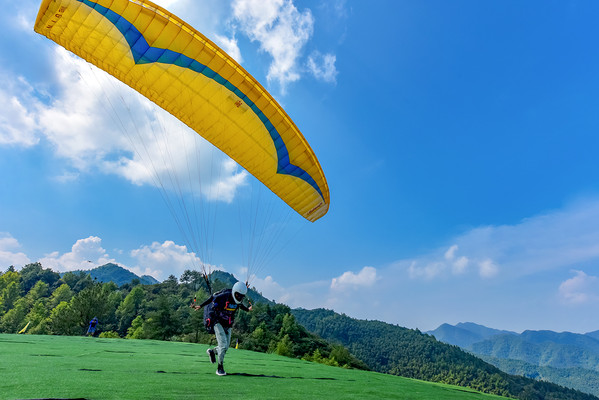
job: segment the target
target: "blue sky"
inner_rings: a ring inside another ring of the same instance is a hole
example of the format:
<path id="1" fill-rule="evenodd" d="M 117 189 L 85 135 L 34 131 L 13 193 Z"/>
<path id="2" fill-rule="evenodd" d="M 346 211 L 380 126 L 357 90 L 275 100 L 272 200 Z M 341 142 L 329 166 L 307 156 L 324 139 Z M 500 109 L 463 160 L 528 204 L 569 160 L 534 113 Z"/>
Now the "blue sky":
<path id="1" fill-rule="evenodd" d="M 506 330 L 545 329 L 585 332 L 599 330 L 596 312 L 599 302 L 599 113 L 599 54 L 596 49 L 598 4 L 592 1 L 334 1 L 166 0 L 158 2 L 211 38 L 235 58 L 271 92 L 297 124 L 319 158 L 331 190 L 330 213 L 312 225 L 286 213 L 285 206 L 275 205 L 288 223 L 267 263 L 254 271 L 253 284 L 268 297 L 295 307 L 328 307 L 358 318 L 377 319 L 425 331 L 444 323 L 471 321 Z M 118 113 L 105 112 L 108 98 L 127 100 L 132 122 L 144 131 L 158 120 L 170 131 L 192 134 L 157 109 L 32 31 L 38 1 L 2 2 L 0 53 L 0 270 L 37 261 L 58 271 L 95 267 L 109 261 L 163 279 L 201 261 L 244 277 L 244 240 L 235 221 L 252 185 L 250 177 L 204 143 L 201 150 L 222 173 L 203 177 L 207 187 L 218 187 L 218 195 L 203 193 L 207 204 L 218 204 L 218 217 L 208 251 L 202 253 L 185 241 L 155 186 L 115 125 Z"/>

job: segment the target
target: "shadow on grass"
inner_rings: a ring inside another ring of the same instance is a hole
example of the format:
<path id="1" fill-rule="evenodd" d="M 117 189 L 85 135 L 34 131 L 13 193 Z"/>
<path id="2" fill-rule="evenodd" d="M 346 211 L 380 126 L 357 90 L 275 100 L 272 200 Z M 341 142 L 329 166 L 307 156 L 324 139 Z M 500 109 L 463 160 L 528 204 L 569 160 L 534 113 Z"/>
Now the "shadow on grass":
<path id="1" fill-rule="evenodd" d="M 324 377 L 307 378 L 303 377 L 287 377 L 272 375 L 257 374 L 241 373 L 229 373 L 226 375 L 233 376 L 254 377 L 263 378 L 267 378 L 288 379 L 303 379 L 324 380 L 337 380 L 336 378 Z"/>

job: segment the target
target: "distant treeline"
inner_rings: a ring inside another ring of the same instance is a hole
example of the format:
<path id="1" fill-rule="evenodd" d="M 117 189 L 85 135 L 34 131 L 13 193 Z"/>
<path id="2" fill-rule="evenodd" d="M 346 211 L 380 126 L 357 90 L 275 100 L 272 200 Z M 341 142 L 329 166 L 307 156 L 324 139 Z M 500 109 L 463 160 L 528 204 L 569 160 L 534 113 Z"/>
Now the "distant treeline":
<path id="1" fill-rule="evenodd" d="M 102 283 L 92 279 L 87 272 L 67 272 L 63 276 L 49 269 L 44 269 L 40 263 L 32 263 L 17 271 L 12 267 L 0 275 L 0 333 L 16 333 L 26 328 L 26 334 L 71 335 L 84 335 L 92 318 L 98 318 L 98 334 L 103 337 L 164 340 L 209 343 L 215 339 L 204 331 L 203 312 L 193 310 L 190 306 L 196 296 L 198 304 L 209 297 L 206 285 L 200 274 L 194 271 L 186 271 L 179 280 L 173 276 L 161 283 L 150 285 L 141 285 L 137 281 L 119 286 L 111 282 Z M 342 367 L 367 369 L 365 364 L 353 356 L 341 345 L 333 345 L 311 333 L 297 323 L 289 307 L 268 302 L 254 290 L 250 290 L 249 298 L 256 301 L 251 312 L 239 312 L 232 335 L 232 345 L 239 343 L 239 348 L 263 352 L 268 352 Z M 233 282 L 224 282 L 217 279 L 212 284 L 214 291 L 231 286 Z M 233 279 L 231 275 L 220 273 L 219 277 Z"/>
<path id="2" fill-rule="evenodd" d="M 330 341 L 347 346 L 350 352 L 363 361 L 374 371 L 418 379 L 469 387 L 487 393 L 526 400 L 589 400 L 597 397 L 551 383 L 508 374 L 456 346 L 437 341 L 433 336 L 424 334 L 417 330 L 409 329 L 377 321 L 358 320 L 325 309 L 311 310 L 296 309 L 293 313 L 299 322 L 310 331 Z"/>
<path id="3" fill-rule="evenodd" d="M 569 387 L 575 387 L 584 392 L 595 394 L 599 393 L 599 372 L 580 368 L 559 368 L 534 365 L 520 360 L 506 359 L 477 355 L 478 357 L 508 373 L 525 376 L 538 380 L 545 380 Z"/>

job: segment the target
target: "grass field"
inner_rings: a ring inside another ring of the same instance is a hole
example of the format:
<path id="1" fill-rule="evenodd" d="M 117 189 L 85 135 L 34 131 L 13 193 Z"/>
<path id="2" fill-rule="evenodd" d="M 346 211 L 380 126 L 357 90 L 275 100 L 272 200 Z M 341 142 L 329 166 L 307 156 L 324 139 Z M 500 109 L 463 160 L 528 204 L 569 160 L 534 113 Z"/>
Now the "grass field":
<path id="1" fill-rule="evenodd" d="M 501 397 L 482 394 L 460 387 L 425 382 L 376 373 L 332 367 L 274 355 L 231 349 L 225 360 L 226 377 L 220 377 L 215 374 L 215 365 L 211 365 L 206 354 L 207 345 L 143 340 L 106 339 L 78 337 L 19 335 L 0 334 L 0 399 L 80 398 L 91 399 L 191 399 L 214 398 L 237 399 L 437 399 L 501 399 Z"/>

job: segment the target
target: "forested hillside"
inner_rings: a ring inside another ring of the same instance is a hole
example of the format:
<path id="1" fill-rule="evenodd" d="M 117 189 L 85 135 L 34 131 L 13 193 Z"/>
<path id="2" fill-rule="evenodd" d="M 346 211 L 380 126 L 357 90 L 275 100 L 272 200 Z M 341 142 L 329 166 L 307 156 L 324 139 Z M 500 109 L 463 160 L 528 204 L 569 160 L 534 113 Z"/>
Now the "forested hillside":
<path id="1" fill-rule="evenodd" d="M 178 281 L 173 275 L 160 284 L 144 285 L 135 283 L 118 286 L 114 282 L 102 283 L 93 280 L 89 274 L 83 272 L 59 274 L 34 263 L 26 266 L 20 271 L 10 268 L 0 275 L 0 333 L 16 333 L 26 328 L 26 334 L 85 335 L 90 319 L 97 316 L 100 336 L 136 339 L 151 339 L 210 343 L 214 336 L 204 332 L 203 313 L 189 308 L 195 296 L 199 303 L 209 297 L 205 282 L 199 273 L 187 270 Z M 251 313 L 239 312 L 233 332 L 232 344 L 238 341 L 240 348 L 263 352 L 268 352 L 338 366 L 367 369 L 364 363 L 354 357 L 342 345 L 331 345 L 299 325 L 287 306 L 266 302 L 262 296 L 251 288 L 247 297 L 254 303 Z M 231 286 L 233 276 L 219 272 L 211 281 L 214 291 Z"/>
<path id="2" fill-rule="evenodd" d="M 502 331 L 471 323 L 462 323 L 455 325 L 444 324 L 429 332 L 442 342 L 457 345 L 508 373 L 521 375 L 555 383 L 599 396 L 599 342 L 595 332 L 583 334 L 567 332 L 539 331 L 528 330 L 521 333 Z"/>
<path id="3" fill-rule="evenodd" d="M 574 388 L 583 392 L 595 395 L 599 394 L 599 372 L 581 368 L 558 368 L 546 366 L 540 366 L 528 363 L 520 360 L 506 359 L 477 355 L 482 359 L 491 364 L 510 374 L 520 375 L 531 378 L 555 383 L 567 387 Z"/>
<path id="4" fill-rule="evenodd" d="M 310 331 L 328 340 L 335 341 L 347 347 L 351 353 L 363 360 L 372 370 L 413 378 L 466 386 L 485 392 L 522 399 L 597 399 L 596 397 L 550 383 L 538 381 L 524 377 L 510 375 L 453 345 L 449 345 L 438 341 L 433 337 L 417 331 L 377 321 L 358 320 L 323 309 L 315 310 L 299 310 L 293 311 L 298 321 Z"/>

